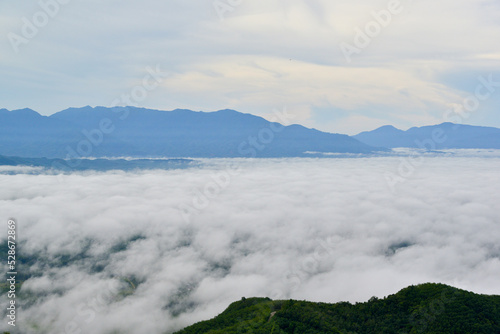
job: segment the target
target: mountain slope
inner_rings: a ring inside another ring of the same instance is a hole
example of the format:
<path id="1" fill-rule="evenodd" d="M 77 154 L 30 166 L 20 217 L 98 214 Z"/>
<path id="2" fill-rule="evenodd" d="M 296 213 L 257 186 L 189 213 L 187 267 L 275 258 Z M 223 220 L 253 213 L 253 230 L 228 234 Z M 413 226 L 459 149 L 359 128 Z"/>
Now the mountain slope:
<path id="1" fill-rule="evenodd" d="M 64 147 L 78 140 L 78 128 L 72 124 L 62 120 L 53 120 L 30 109 L 24 109 L 9 111 L 5 109 L 0 109 L 0 154 L 14 156 L 19 155 L 28 157 L 59 156 L 63 156 L 64 152 Z"/>
<path id="2" fill-rule="evenodd" d="M 120 107 L 112 108 L 97 107 L 72 108 L 59 112 L 48 117 L 32 112 L 1 110 L 0 115 L 0 154 L 15 156 L 60 158 L 118 156 L 149 157 L 286 157 L 311 156 L 304 152 L 368 153 L 377 150 L 346 135 L 326 133 L 298 125 L 285 126 L 267 121 L 263 118 L 230 110 L 223 110 L 216 112 L 197 112 L 186 110 L 162 111 L 131 107 Z M 10 137 L 16 134 L 15 141 Z"/>
<path id="3" fill-rule="evenodd" d="M 392 333 L 396 334 L 411 333 L 500 333 L 500 296 L 490 296 L 476 294 L 441 284 L 426 284 L 408 287 L 383 299 L 372 298 L 369 302 L 352 304 L 345 302 L 331 304 L 289 300 L 285 301 L 273 301 L 268 298 L 255 298 L 243 299 L 230 305 L 223 313 L 211 320 L 201 322 L 188 327 L 175 334 L 200 334 L 204 333 L 217 334 L 247 333 L 266 334 L 270 333 L 275 334 L 294 333 L 309 334 L 344 333 Z"/>
<path id="4" fill-rule="evenodd" d="M 366 144 L 374 146 L 381 146 L 390 148 L 401 147 L 423 148 L 434 149 L 451 149 L 455 148 L 460 149 L 474 148 L 481 149 L 500 149 L 500 129 L 491 127 L 474 126 L 449 123 L 443 123 L 438 125 L 418 127 L 414 127 L 406 131 L 399 130 L 391 126 L 384 126 L 371 131 L 363 132 L 353 137 Z"/>

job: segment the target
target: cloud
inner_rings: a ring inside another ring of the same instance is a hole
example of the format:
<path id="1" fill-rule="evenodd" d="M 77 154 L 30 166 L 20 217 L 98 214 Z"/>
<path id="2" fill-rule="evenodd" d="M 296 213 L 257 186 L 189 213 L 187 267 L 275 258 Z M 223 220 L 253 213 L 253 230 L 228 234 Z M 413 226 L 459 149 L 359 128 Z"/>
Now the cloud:
<path id="1" fill-rule="evenodd" d="M 65 175 L 28 174 L 18 171 L 13 175 L 0 174 L 0 211 L 5 222 L 9 217 L 17 218 L 19 253 L 33 261 L 19 271 L 33 276 L 25 281 L 17 302 L 25 306 L 19 308 L 20 325 L 25 333 L 62 331 L 78 327 L 84 332 L 106 333 L 116 329 L 125 333 L 141 331 L 156 333 L 171 331 L 218 314 L 231 302 L 246 296 L 269 296 L 273 298 L 296 298 L 327 302 L 368 300 L 372 295 L 382 297 L 408 285 L 430 281 L 450 284 L 480 293 L 499 294 L 497 279 L 500 272 L 498 193 L 498 154 L 454 150 L 455 156 L 426 156 L 424 163 L 393 193 L 383 177 L 387 170 L 397 170 L 400 157 L 344 159 L 320 159 L 204 160 L 205 167 L 186 170 L 91 173 L 77 173 Z M 239 166 L 238 173 L 232 174 L 228 185 L 208 193 L 203 207 L 194 208 L 192 201 L 201 197 L 213 176 L 223 172 L 230 162 Z M 6 304 L 6 296 L 1 295 L 0 304 Z M 187 221 L 185 207 L 190 207 Z"/>
<path id="2" fill-rule="evenodd" d="M 349 116 L 336 118 L 335 111 L 330 117 L 329 130 L 335 132 L 355 134 L 367 128 L 374 127 L 373 123 L 384 124 L 384 118 L 389 114 L 400 123 L 411 124 L 416 120 L 423 124 L 433 124 L 442 122 L 444 113 L 452 102 L 459 104 L 463 99 L 461 92 L 439 84 L 432 84 L 418 76 L 407 72 L 405 68 L 353 67 L 332 66 L 313 64 L 296 60 L 240 55 L 204 59 L 202 63 L 192 67 L 181 74 L 173 74 L 165 80 L 163 86 L 178 98 L 184 94 L 197 96 L 200 100 L 199 108 L 208 105 L 214 108 L 219 104 L 209 105 L 214 100 L 211 89 L 223 92 L 220 101 L 237 110 L 248 109 L 253 113 L 264 117 L 271 114 L 272 109 L 262 110 L 262 105 L 271 105 L 279 103 L 287 106 L 300 122 L 315 127 L 311 114 L 316 107 L 328 110 L 339 109 Z M 366 118 L 372 124 L 355 124 L 358 118 Z M 324 124 L 319 128 L 325 128 Z"/>

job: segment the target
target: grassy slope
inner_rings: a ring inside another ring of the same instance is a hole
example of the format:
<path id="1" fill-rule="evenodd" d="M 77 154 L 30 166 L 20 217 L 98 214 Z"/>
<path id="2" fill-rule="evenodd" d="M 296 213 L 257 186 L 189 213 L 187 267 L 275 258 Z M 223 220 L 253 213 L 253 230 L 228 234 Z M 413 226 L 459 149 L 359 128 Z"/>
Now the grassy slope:
<path id="1" fill-rule="evenodd" d="M 222 313 L 213 319 L 195 324 L 180 331 L 175 334 L 215 334 L 248 333 L 259 334 L 270 333 L 274 334 L 291 333 L 303 334 L 330 333 L 441 333 L 500 333 L 500 296 L 489 296 L 476 294 L 444 285 L 428 283 L 416 286 L 411 286 L 383 299 L 372 298 L 369 302 L 352 304 L 345 302 L 331 304 L 300 301 L 273 301 L 267 298 L 249 298 L 233 303 Z M 271 317 L 272 311 L 276 313 Z"/>

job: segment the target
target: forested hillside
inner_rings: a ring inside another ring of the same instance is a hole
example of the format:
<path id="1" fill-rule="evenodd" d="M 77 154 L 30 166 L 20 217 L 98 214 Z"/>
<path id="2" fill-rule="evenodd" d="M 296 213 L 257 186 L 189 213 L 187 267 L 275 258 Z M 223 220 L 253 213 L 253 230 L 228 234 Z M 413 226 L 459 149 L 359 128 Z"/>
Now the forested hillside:
<path id="1" fill-rule="evenodd" d="M 392 333 L 396 334 L 413 333 L 500 333 L 500 296 L 481 295 L 440 284 L 429 283 L 416 286 L 410 286 L 395 294 L 382 299 L 372 298 L 368 302 L 352 304 L 347 302 L 331 304 L 292 300 L 276 301 L 266 298 L 245 298 L 230 305 L 223 313 L 211 320 L 201 322 L 177 332 L 176 334 L 199 334 L 203 333 L 218 334 L 246 333 L 263 334 L 279 334 L 284 333 L 297 334 L 358 333 Z"/>

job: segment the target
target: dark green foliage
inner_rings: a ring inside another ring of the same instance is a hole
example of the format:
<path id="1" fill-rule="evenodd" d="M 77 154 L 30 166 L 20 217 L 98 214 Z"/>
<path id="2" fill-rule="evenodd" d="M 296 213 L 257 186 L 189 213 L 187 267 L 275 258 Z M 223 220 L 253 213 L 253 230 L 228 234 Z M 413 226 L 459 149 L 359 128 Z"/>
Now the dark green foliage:
<path id="1" fill-rule="evenodd" d="M 264 334 L 345 334 L 384 333 L 403 334 L 432 333 L 500 333 L 500 296 L 480 295 L 440 284 L 427 284 L 407 287 L 396 294 L 381 299 L 371 298 L 368 302 L 352 304 L 347 302 L 331 304 L 289 300 L 285 301 L 273 301 L 267 298 L 248 298 L 232 304 L 220 315 L 211 320 L 200 322 L 175 334 L 223 334 L 241 333 Z"/>
<path id="2" fill-rule="evenodd" d="M 273 323 L 268 322 L 270 315 L 273 302 L 268 298 L 242 298 L 242 300 L 231 304 L 223 313 L 211 320 L 200 322 L 181 331 L 177 334 L 200 333 L 208 333 L 212 334 L 229 333 L 253 333 L 258 334 L 271 333 Z"/>

